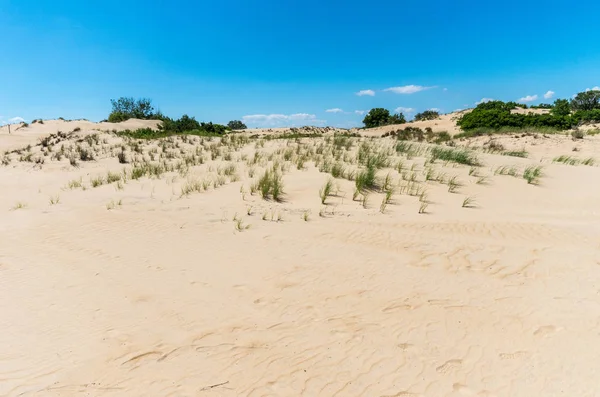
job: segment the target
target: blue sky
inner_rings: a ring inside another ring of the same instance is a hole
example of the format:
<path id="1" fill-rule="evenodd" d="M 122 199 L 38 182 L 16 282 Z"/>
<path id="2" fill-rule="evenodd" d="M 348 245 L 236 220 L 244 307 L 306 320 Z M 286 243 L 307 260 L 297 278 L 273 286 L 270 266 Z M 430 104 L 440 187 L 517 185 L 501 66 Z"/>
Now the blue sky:
<path id="1" fill-rule="evenodd" d="M 225 123 L 233 119 L 244 119 L 249 126 L 314 125 L 361 126 L 362 112 L 374 107 L 413 109 L 418 112 L 433 107 L 445 112 L 472 106 L 483 98 L 509 100 L 532 99 L 529 103 L 549 102 L 600 85 L 600 32 L 593 18 L 600 12 L 600 2 L 583 0 L 572 7 L 561 0 L 488 2 L 479 0 L 383 1 L 372 2 L 348 0 L 260 1 L 105 0 L 101 1 L 0 0 L 0 32 L 4 57 L 0 65 L 0 123 L 18 117 L 28 120 L 35 118 L 85 118 L 96 121 L 106 118 L 110 110 L 110 99 L 122 96 L 147 97 L 164 113 L 176 118 L 185 113 L 204 121 Z M 555 92 L 552 100 L 542 97 L 549 91 Z"/>

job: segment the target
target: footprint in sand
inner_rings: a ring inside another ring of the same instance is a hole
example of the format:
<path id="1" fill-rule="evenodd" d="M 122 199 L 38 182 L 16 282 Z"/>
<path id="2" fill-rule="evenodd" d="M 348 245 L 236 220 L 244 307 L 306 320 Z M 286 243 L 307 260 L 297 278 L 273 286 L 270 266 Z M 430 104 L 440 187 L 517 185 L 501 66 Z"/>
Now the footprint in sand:
<path id="1" fill-rule="evenodd" d="M 454 359 L 448 361 L 442 365 L 436 368 L 437 373 L 445 374 L 458 370 L 462 365 L 462 360 L 458 359 Z"/>
<path id="2" fill-rule="evenodd" d="M 544 337 L 548 336 L 557 332 L 557 328 L 556 327 L 551 325 L 546 325 L 548 326 L 543 326 L 539 327 L 534 333 L 534 336 L 543 337 Z"/>

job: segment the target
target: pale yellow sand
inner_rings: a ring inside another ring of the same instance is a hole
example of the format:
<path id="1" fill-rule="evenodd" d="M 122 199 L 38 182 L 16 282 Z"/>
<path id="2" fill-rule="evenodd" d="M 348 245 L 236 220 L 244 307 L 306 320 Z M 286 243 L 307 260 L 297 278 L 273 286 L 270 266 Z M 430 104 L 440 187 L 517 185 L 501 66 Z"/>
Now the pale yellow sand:
<path id="1" fill-rule="evenodd" d="M 366 207 L 353 199 L 354 183 L 338 179 L 339 193 L 322 206 L 317 192 L 329 177 L 308 162 L 302 171 L 292 164 L 283 176 L 286 194 L 284 203 L 265 201 L 249 192 L 252 179 L 241 157 L 295 147 L 295 141 L 274 140 L 257 147 L 254 140 L 231 155 L 240 180 L 181 197 L 181 190 L 189 181 L 215 179 L 223 158 L 190 168 L 186 176 L 173 171 L 157 177 L 91 187 L 91 179 L 127 168 L 108 153 L 121 138 L 101 133 L 97 160 L 71 167 L 67 159 L 36 164 L 14 160 L 0 169 L 0 347 L 0 395 L 17 396 L 527 396 L 596 396 L 600 391 L 600 209 L 599 167 L 552 164 L 551 159 L 561 154 L 600 160 L 600 140 L 590 136 L 576 143 L 568 136 L 499 138 L 506 149 L 528 149 L 530 159 L 478 153 L 485 165 L 472 172 L 468 166 L 440 163 L 425 165 L 423 156 L 405 160 L 405 173 L 412 168 L 421 181 L 427 166 L 461 181 L 459 193 L 449 193 L 447 185 L 432 181 L 420 183 L 429 191 L 427 214 L 419 214 L 419 197 L 396 193 L 383 213 L 379 212 L 383 193 L 371 192 Z M 1 151 L 28 143 L 57 130 L 68 131 L 74 128 L 58 121 L 32 126 L 11 138 L 0 132 Z M 527 164 L 545 167 L 539 186 L 530 185 L 521 177 L 493 174 L 498 166 L 514 166 L 522 171 Z M 193 153 L 200 139 L 191 143 L 174 140 L 187 153 Z M 466 196 L 475 196 L 477 208 L 462 208 Z M 389 172 L 397 187 L 406 183 L 396 171 Z M 80 177 L 86 189 L 65 187 Z M 393 147 L 393 139 L 375 140 L 376 145 Z M 481 137 L 470 145 L 480 147 L 489 139 Z M 81 136 L 91 135 L 90 126 L 82 126 Z M 254 180 L 265 168 L 257 163 Z"/>

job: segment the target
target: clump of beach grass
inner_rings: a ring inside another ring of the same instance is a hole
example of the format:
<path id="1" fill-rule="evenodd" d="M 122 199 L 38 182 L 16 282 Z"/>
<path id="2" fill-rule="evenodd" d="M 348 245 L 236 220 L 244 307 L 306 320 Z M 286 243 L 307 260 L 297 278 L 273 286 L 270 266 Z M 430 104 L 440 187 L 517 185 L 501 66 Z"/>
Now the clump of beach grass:
<path id="1" fill-rule="evenodd" d="M 331 195 L 334 188 L 334 182 L 332 179 L 328 179 L 327 181 L 319 191 L 319 196 L 321 200 L 321 204 L 326 205 L 327 198 Z"/>

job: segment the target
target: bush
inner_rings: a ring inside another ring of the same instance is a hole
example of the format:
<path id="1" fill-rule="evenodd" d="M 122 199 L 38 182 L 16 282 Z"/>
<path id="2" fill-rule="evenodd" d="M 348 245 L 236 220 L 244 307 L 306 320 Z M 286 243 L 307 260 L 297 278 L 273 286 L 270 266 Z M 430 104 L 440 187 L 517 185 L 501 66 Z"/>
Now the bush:
<path id="1" fill-rule="evenodd" d="M 486 129 L 499 130 L 503 128 L 550 127 L 562 130 L 570 128 L 573 123 L 572 119 L 569 115 L 555 114 L 525 114 L 511 113 L 510 109 L 514 109 L 514 103 L 509 102 L 505 103 L 501 101 L 494 101 L 478 105 L 472 112 L 464 114 L 457 122 L 457 125 L 466 131 L 483 128 Z"/>
<path id="2" fill-rule="evenodd" d="M 426 110 L 426 111 L 419 113 L 418 113 L 414 116 L 414 120 L 417 121 L 433 120 L 438 118 L 440 116 L 438 111 L 430 110 Z"/>
<path id="3" fill-rule="evenodd" d="M 144 119 L 151 119 L 159 117 L 160 119 L 160 114 L 154 114 L 154 108 L 151 103 L 151 100 L 146 98 L 136 99 L 129 97 L 122 97 L 117 100 L 111 99 L 112 110 L 108 118 L 108 122 L 118 122 L 125 121 L 131 118 Z"/>
<path id="4" fill-rule="evenodd" d="M 552 106 L 551 114 L 552 114 L 556 116 L 569 116 L 571 112 L 571 107 L 569 101 L 565 99 L 559 99 L 555 100 L 553 108 Z"/>
<path id="5" fill-rule="evenodd" d="M 247 129 L 247 127 L 242 121 L 236 120 L 232 120 L 226 125 L 232 130 L 240 130 Z"/>
<path id="6" fill-rule="evenodd" d="M 382 108 L 372 108 L 362 121 L 366 128 L 370 128 L 394 124 L 402 124 L 406 122 L 405 116 L 401 113 L 390 115 L 389 110 Z"/>

